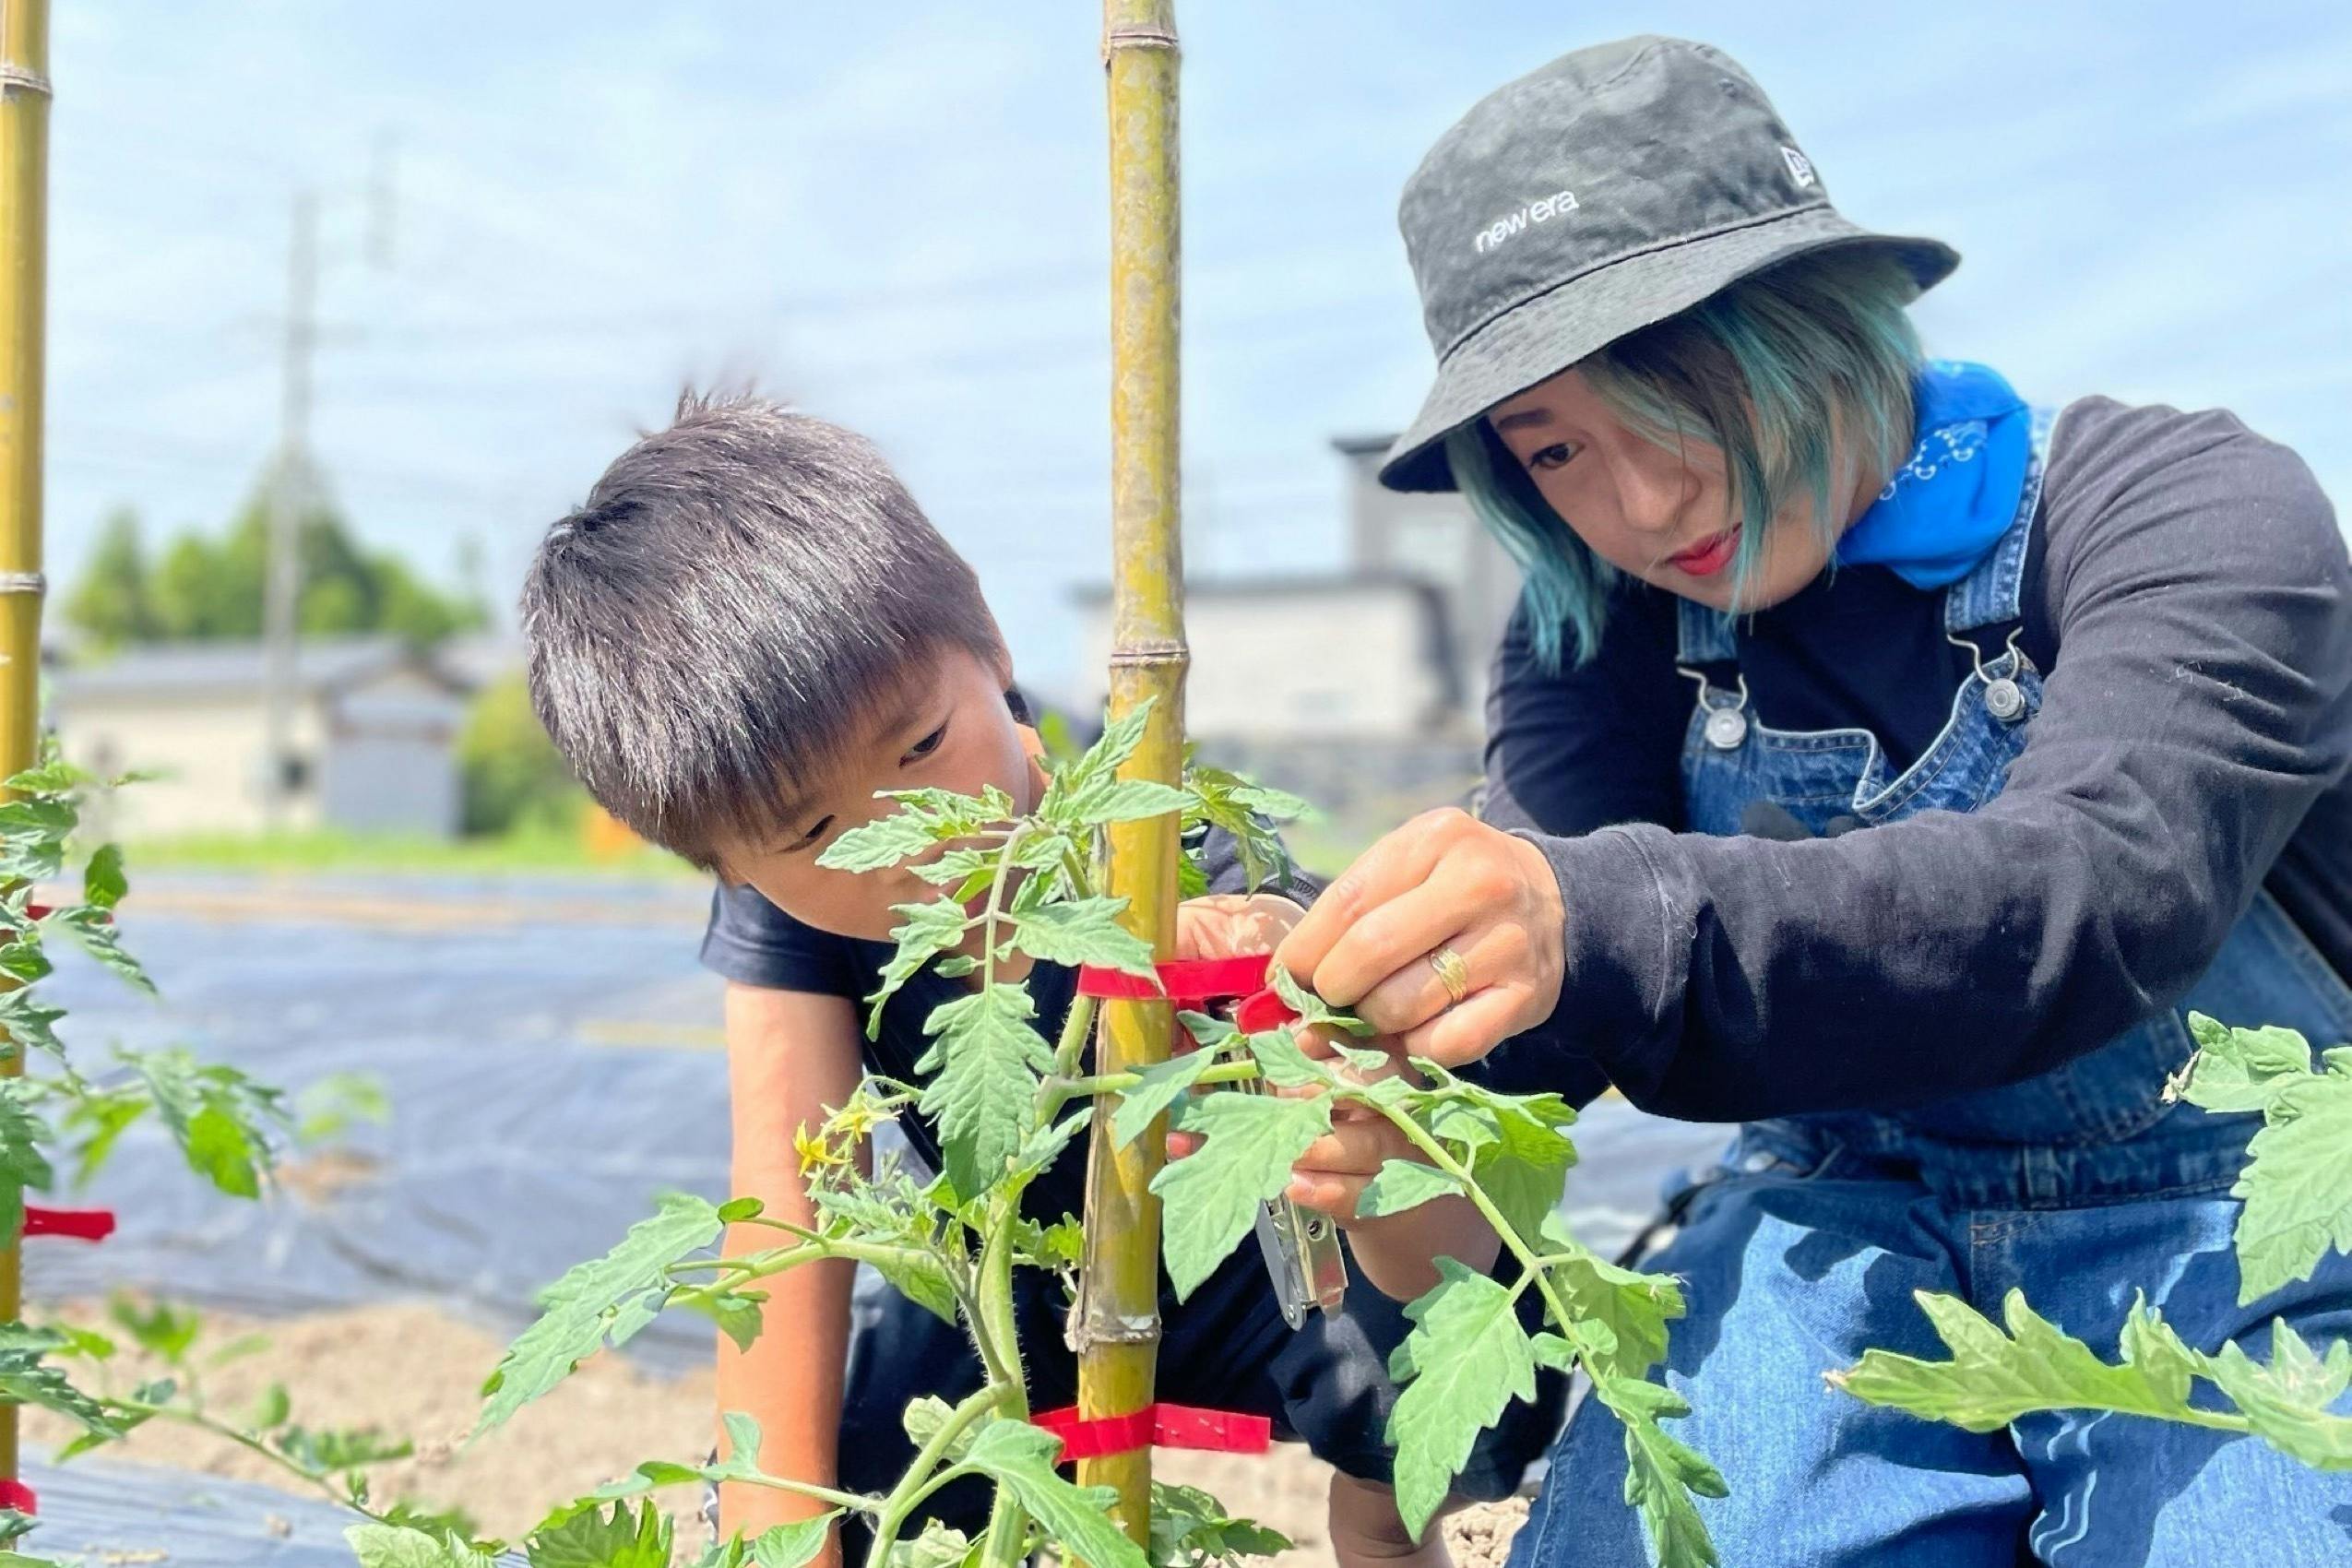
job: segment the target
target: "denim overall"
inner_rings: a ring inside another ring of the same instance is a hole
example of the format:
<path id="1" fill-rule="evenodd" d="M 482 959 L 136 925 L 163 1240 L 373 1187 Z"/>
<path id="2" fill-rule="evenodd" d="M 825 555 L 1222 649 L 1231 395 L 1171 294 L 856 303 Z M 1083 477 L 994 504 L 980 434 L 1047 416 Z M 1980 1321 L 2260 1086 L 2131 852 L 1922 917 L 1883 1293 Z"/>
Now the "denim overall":
<path id="1" fill-rule="evenodd" d="M 2165 1103 L 2165 1079 L 2192 1051 L 2183 1014 L 2299 1028 L 2317 1046 L 2352 1039 L 2352 992 L 2266 893 L 2260 894 L 2180 1005 L 2036 1079 L 1897 1112 L 1790 1116 L 1744 1125 L 1723 1164 L 1692 1192 L 1684 1225 L 1644 1267 L 1681 1277 L 1690 1315 L 1675 1325 L 1664 1377 L 1694 1408 L 1671 1428 L 1721 1467 L 1731 1495 L 1700 1506 L 1728 1568 L 1841 1564 L 2275 1565 L 2352 1562 L 2352 1477 L 2312 1473 L 2248 1437 L 2085 1411 L 2032 1416 L 1987 1435 L 1866 1407 L 1822 1382 L 1871 1347 L 1946 1360 L 1912 1292 L 1955 1293 L 1995 1320 L 2010 1289 L 2108 1360 L 2135 1289 L 2201 1349 L 2238 1338 L 2266 1358 L 2269 1319 L 2284 1315 L 2314 1345 L 2352 1337 L 2352 1264 L 2332 1253 L 2314 1278 L 2240 1309 L 2230 1233 L 2239 1205 L 2227 1194 L 2259 1119 Z M 1776 731 L 1748 710 L 1731 620 L 1684 600 L 1679 661 L 1699 685 L 1681 768 L 1691 829 L 1728 837 L 1761 804 L 1777 808 L 1817 835 L 1867 829 L 1928 810 L 1972 812 L 1998 794 L 2041 706 L 2041 676 L 2017 645 L 2021 592 L 2051 421 L 2036 416 L 2032 459 L 2017 517 L 1983 564 L 1946 591 L 1945 630 L 1978 654 L 1935 742 L 1899 774 L 1867 731 Z M 1519 1568 L 1644 1562 L 1648 1548 L 1624 1499 L 1622 1439 L 1613 1416 L 1587 1399 L 1555 1448 L 1545 1489 L 1512 1555 Z M 1889 1049 L 1968 1050 L 1956 1039 L 1889 1042 Z"/>

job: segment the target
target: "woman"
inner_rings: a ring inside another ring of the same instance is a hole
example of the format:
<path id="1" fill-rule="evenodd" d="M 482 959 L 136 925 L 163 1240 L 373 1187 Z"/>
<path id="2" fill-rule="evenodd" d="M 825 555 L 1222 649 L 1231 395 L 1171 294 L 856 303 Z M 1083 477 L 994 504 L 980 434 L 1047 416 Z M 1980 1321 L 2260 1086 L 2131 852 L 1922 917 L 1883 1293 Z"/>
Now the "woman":
<path id="1" fill-rule="evenodd" d="M 2239 1309 L 2229 1235 L 2249 1123 L 2165 1102 L 2164 1080 L 2190 1053 L 2183 1010 L 2352 1039 L 2352 569 L 2328 505 L 2302 463 L 2227 416 L 2091 400 L 2037 411 L 1989 368 L 1922 361 L 1904 307 L 1957 263 L 1941 244 L 1871 235 L 1834 212 L 1813 165 L 1744 72 L 1710 48 L 1645 38 L 1574 53 L 1491 95 L 1439 142 L 1404 193 L 1401 220 L 1440 364 L 1434 391 L 1381 472 L 1395 489 L 1459 489 L 1523 564 L 1527 592 L 1498 657 L 1482 820 L 1438 813 L 1372 848 L 1283 942 L 1280 960 L 1420 1054 L 1455 1064 L 1486 1056 L 1511 1084 L 1590 1097 L 1610 1083 L 1645 1110 L 1745 1125 L 1654 1268 L 1684 1276 L 1689 1307 L 1662 1374 L 1695 1407 L 1676 1431 L 1723 1467 L 1732 1492 L 1705 1515 L 1728 1563 L 1926 1563 L 2321 1562 L 2346 1554 L 2352 1483 L 2304 1470 L 2254 1442 L 2142 1420 L 2037 1417 L 1981 1436 L 1860 1406 L 1820 1382 L 1871 1345 L 1942 1358 L 1912 1291 L 1951 1291 L 1990 1310 L 2010 1287 L 2108 1353 L 2134 1289 L 2206 1348 L 2283 1314 L 2316 1343 L 2352 1336 L 2352 1267 L 2333 1257 L 2314 1280 Z M 1516 1560 L 1544 1565 L 1641 1562 L 1613 1417 L 1589 1401 L 1570 1423 Z M 1359 1126 L 1311 1150 L 1295 1190 L 1341 1217 L 1386 1148 Z"/>

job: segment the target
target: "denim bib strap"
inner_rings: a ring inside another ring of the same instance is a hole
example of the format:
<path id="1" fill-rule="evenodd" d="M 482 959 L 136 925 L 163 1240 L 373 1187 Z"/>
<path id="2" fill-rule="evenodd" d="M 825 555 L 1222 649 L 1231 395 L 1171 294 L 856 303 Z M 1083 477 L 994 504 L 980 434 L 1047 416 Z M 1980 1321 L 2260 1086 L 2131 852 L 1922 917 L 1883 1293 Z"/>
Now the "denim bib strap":
<path id="1" fill-rule="evenodd" d="M 1943 610 L 1947 633 L 1961 633 L 2021 619 L 2024 576 L 2045 474 L 2049 438 L 2055 421 L 2055 410 L 2037 407 L 2033 410 L 2028 464 L 2015 520 L 1979 565 L 1948 590 Z"/>
<path id="2" fill-rule="evenodd" d="M 1735 661 L 1737 657 L 1736 633 L 1733 618 L 1730 614 L 1678 596 L 1678 665 L 1688 666 Z"/>

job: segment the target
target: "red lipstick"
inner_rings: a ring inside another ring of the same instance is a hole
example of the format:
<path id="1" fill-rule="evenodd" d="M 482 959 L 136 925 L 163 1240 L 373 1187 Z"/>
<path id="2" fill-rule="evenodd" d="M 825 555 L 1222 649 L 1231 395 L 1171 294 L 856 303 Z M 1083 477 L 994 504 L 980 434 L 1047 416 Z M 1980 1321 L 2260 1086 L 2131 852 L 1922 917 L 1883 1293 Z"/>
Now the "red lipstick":
<path id="1" fill-rule="evenodd" d="M 1730 564 L 1736 554 L 1741 529 L 1735 528 L 1713 536 L 1690 548 L 1667 558 L 1668 564 L 1689 576 L 1704 577 L 1718 574 Z"/>

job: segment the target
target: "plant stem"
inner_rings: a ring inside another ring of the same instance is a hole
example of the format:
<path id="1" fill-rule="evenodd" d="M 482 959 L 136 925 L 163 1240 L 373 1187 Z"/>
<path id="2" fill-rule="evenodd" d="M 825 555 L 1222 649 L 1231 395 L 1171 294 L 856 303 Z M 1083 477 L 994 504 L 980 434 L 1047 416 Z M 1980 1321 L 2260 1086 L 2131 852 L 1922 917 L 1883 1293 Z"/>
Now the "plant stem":
<path id="1" fill-rule="evenodd" d="M 1081 1063 L 1097 1011 L 1097 998 L 1081 994 L 1074 998 L 1059 1036 L 1053 1060 L 1053 1074 L 1057 1079 L 1069 1077 Z"/>
<path id="2" fill-rule="evenodd" d="M 980 1311 L 973 1326 L 975 1341 L 993 1384 L 1000 1387 L 1006 1416 L 1026 1421 L 1029 1414 L 1012 1291 L 1012 1233 L 1016 1216 L 1017 1194 L 999 1197 L 991 1206 L 989 1229 L 982 1249 L 977 1292 Z M 1027 1533 L 1025 1514 L 1009 1490 L 1000 1485 L 995 1491 L 982 1559 L 989 1568 L 1009 1568 L 1019 1560 Z"/>
<path id="3" fill-rule="evenodd" d="M 933 1474 L 944 1455 L 970 1426 L 1002 1402 L 1005 1391 L 993 1381 L 960 1402 L 921 1450 L 880 1508 L 867 1561 L 869 1568 L 883 1568 L 900 1531 L 912 1509 L 933 1490 Z"/>
<path id="4" fill-rule="evenodd" d="M 854 1494 L 819 1485 L 756 1473 L 728 1476 L 729 1482 L 781 1491 L 818 1501 L 847 1511 L 873 1514 L 881 1504 L 873 1496 Z"/>
<path id="5" fill-rule="evenodd" d="M 1048 1085 L 1054 1097 L 1053 1111 L 1070 1100 L 1132 1089 L 1143 1082 L 1143 1075 L 1121 1072 L 1051 1079 Z M 1204 1070 L 1194 1083 L 1198 1085 L 1215 1085 L 1252 1081 L 1263 1075 L 1254 1061 L 1224 1062 Z"/>
<path id="6" fill-rule="evenodd" d="M 1006 1416 L 1026 1421 L 1028 1407 L 1012 1290 L 1013 1229 L 1018 1218 L 1019 1186 L 1004 1192 L 989 1204 L 975 1290 L 977 1311 L 970 1324 L 975 1344 Z M 1027 1535 L 1027 1517 L 1008 1488 L 995 1488 L 982 1557 L 988 1568 L 1010 1568 L 1018 1561 Z M 993 985 L 998 950 L 997 929 L 1013 856 L 1029 825 L 1016 824 L 1004 841 L 981 921 L 983 944 L 981 980 L 983 990 Z M 1033 1099 L 1031 1133 L 1047 1123 L 1044 1106 Z M 1070 1020 L 1064 1019 L 1063 1045 L 1071 1039 Z M 1074 999 L 1073 1016 L 1082 1010 Z"/>
<path id="7" fill-rule="evenodd" d="M 108 1398 L 107 1405 L 150 1419 L 163 1420 L 199 1430 L 237 1443 L 323 1493 L 334 1503 L 377 1523 L 388 1522 L 386 1516 L 362 1505 L 336 1485 L 330 1473 L 311 1468 L 269 1446 L 255 1435 L 184 1406 L 171 1404 L 158 1405 L 127 1398 Z"/>
<path id="8" fill-rule="evenodd" d="M 882 1268 L 930 1256 L 919 1249 L 849 1239 L 834 1240 L 811 1236 L 792 1245 L 731 1257 L 684 1260 L 670 1265 L 668 1272 L 673 1276 L 710 1271 L 727 1276 L 693 1293 L 704 1294 L 781 1273 L 805 1263 L 833 1258 L 868 1263 Z"/>

